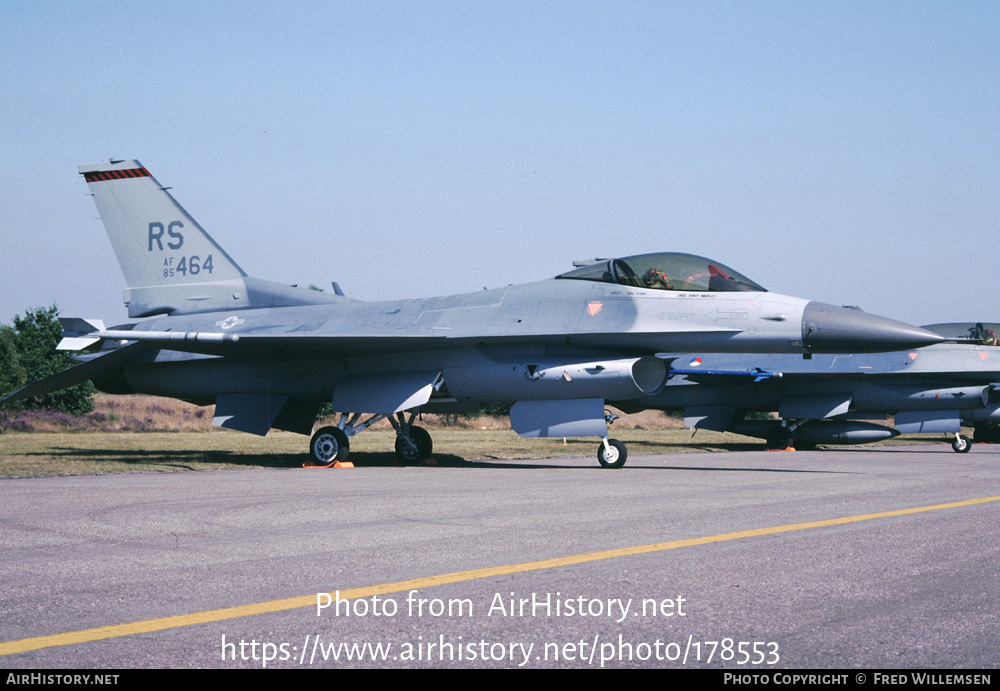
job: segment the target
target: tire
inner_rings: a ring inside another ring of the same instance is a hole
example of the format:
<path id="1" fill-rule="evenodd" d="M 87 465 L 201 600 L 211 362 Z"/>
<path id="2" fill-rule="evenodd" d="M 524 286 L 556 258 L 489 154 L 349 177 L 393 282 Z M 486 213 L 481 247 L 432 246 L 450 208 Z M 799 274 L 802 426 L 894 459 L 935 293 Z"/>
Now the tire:
<path id="1" fill-rule="evenodd" d="M 623 443 L 615 439 L 607 439 L 608 448 L 605 448 L 605 444 L 601 443 L 598 448 L 597 455 L 598 460 L 601 466 L 605 468 L 621 468 L 625 463 L 627 459 L 627 448 Z"/>
<path id="2" fill-rule="evenodd" d="M 778 427 L 769 431 L 766 437 L 766 446 L 768 450 L 784 450 L 792 446 L 793 439 L 785 427 Z"/>
<path id="3" fill-rule="evenodd" d="M 998 428 L 994 426 L 978 425 L 974 429 L 974 433 L 972 441 L 975 443 L 997 443 L 998 439 Z"/>
<path id="4" fill-rule="evenodd" d="M 395 451 L 398 459 L 402 464 L 415 463 L 430 457 L 433 452 L 433 444 L 431 436 L 425 429 L 418 426 L 412 426 L 410 429 L 410 439 L 416 447 L 415 450 L 403 437 L 397 436 L 395 444 Z"/>
<path id="5" fill-rule="evenodd" d="M 350 447 L 348 437 L 341 429 L 331 426 L 321 428 L 315 432 L 310 441 L 310 454 L 315 464 L 322 465 L 329 465 L 336 461 L 346 461 L 349 455 Z"/>
<path id="6" fill-rule="evenodd" d="M 960 435 L 954 439 L 951 444 L 954 451 L 958 453 L 967 453 L 971 448 L 971 441 L 965 436 Z"/>

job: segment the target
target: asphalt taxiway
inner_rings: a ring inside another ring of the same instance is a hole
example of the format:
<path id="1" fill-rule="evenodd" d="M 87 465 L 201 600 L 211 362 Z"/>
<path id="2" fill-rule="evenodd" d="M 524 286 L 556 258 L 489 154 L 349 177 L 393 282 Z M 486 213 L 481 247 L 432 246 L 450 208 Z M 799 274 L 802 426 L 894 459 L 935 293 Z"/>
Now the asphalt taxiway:
<path id="1" fill-rule="evenodd" d="M 755 672 L 785 668 L 992 668 L 1000 664 L 1000 600 L 995 577 L 1000 555 L 1000 456 L 993 446 L 977 446 L 967 455 L 937 445 L 794 452 L 744 452 L 632 456 L 623 470 L 601 470 L 591 458 L 485 463 L 451 462 L 437 467 L 258 470 L 0 480 L 0 665 L 7 668 L 256 667 L 712 667 Z M 317 611 L 317 592 L 351 599 Z"/>

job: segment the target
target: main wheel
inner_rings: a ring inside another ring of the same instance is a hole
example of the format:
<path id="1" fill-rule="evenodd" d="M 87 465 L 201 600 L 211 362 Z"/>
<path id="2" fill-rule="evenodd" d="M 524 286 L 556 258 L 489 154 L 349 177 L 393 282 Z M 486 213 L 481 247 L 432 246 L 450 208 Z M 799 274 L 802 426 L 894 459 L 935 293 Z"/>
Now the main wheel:
<path id="1" fill-rule="evenodd" d="M 600 465 L 605 468 L 619 468 L 623 466 L 627 459 L 627 449 L 623 443 L 615 439 L 607 439 L 607 448 L 603 442 L 599 445 L 597 455 Z"/>
<path id="2" fill-rule="evenodd" d="M 997 443 L 998 439 L 998 428 L 991 425 L 981 424 L 974 427 L 974 435 L 972 441 L 975 443 Z"/>
<path id="3" fill-rule="evenodd" d="M 792 446 L 793 440 L 792 436 L 785 427 L 778 426 L 766 434 L 766 446 L 768 450 L 785 450 Z"/>
<path id="4" fill-rule="evenodd" d="M 395 444 L 395 450 L 397 457 L 401 463 L 413 463 L 430 457 L 433 452 L 433 443 L 430 435 L 425 429 L 418 426 L 411 426 L 408 440 L 401 436 L 397 436 Z"/>
<path id="5" fill-rule="evenodd" d="M 954 451 L 960 453 L 964 453 L 969 451 L 971 447 L 971 443 L 968 437 L 960 435 L 953 439 L 951 444 Z"/>
<path id="6" fill-rule="evenodd" d="M 349 455 L 349 440 L 345 433 L 337 427 L 328 426 L 320 429 L 312 436 L 310 444 L 310 453 L 315 463 L 321 465 L 328 465 L 336 461 L 346 461 Z"/>

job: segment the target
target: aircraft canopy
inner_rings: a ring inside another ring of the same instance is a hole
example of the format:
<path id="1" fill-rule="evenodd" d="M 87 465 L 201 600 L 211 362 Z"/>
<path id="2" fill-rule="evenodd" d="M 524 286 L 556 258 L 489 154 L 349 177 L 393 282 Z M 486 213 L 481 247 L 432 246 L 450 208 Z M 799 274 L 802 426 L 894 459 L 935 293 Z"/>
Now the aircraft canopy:
<path id="1" fill-rule="evenodd" d="M 700 256 L 681 253 L 652 253 L 607 260 L 559 275 L 558 279 L 586 280 L 624 285 L 641 288 L 678 291 L 705 292 L 767 292 L 763 287 L 723 264 Z"/>
<path id="2" fill-rule="evenodd" d="M 940 323 L 923 326 L 923 328 L 941 335 L 948 339 L 961 340 L 972 340 L 984 345 L 998 346 L 998 333 L 1000 333 L 1000 323 Z"/>

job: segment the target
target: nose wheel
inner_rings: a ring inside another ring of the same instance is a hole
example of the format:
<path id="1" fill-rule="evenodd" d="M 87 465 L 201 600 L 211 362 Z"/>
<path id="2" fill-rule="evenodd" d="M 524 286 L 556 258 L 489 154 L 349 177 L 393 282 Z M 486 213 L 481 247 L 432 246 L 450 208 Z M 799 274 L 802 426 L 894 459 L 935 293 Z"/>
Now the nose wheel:
<path id="1" fill-rule="evenodd" d="M 971 447 L 971 442 L 969 438 L 959 434 L 956 434 L 954 439 L 952 440 L 951 444 L 954 451 L 960 453 L 965 453 L 969 451 Z"/>
<path id="2" fill-rule="evenodd" d="M 602 442 L 598 449 L 597 455 L 600 465 L 605 468 L 620 468 L 625 464 L 628 455 L 626 446 L 620 441 L 615 439 L 605 438 Z"/>

